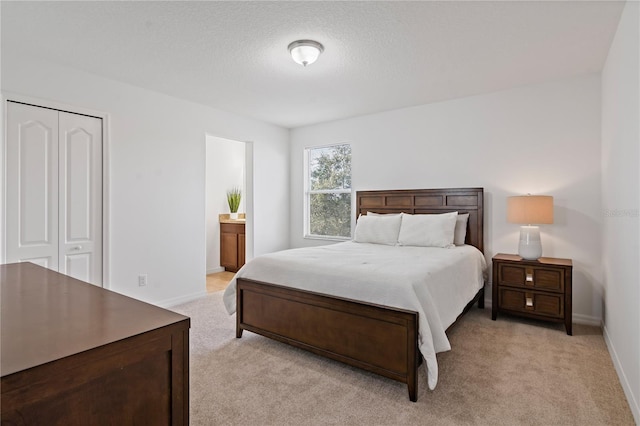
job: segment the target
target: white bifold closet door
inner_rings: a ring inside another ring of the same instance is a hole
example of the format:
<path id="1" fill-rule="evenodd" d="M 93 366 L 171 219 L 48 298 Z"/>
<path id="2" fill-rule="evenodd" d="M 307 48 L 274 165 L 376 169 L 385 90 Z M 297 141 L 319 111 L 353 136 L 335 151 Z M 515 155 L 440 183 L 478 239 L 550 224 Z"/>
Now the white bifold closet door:
<path id="1" fill-rule="evenodd" d="M 99 286 L 102 286 L 102 120 L 98 118 L 12 102 L 7 102 L 6 194 L 6 231 L 5 250 L 7 263 L 29 261 Z"/>

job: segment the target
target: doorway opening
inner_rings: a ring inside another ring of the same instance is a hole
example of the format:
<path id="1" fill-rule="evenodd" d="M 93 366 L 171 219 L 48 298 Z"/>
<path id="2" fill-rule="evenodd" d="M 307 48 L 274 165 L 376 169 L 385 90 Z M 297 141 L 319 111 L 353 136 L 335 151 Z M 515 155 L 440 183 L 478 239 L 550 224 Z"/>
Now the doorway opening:
<path id="1" fill-rule="evenodd" d="M 252 182 L 253 152 L 251 143 L 227 139 L 206 134 L 206 181 L 205 186 L 206 198 L 205 203 L 206 237 L 206 259 L 207 291 L 211 292 L 223 290 L 253 251 L 252 232 L 253 187 Z M 230 190 L 239 190 L 241 195 L 237 218 L 232 217 L 227 196 Z"/>

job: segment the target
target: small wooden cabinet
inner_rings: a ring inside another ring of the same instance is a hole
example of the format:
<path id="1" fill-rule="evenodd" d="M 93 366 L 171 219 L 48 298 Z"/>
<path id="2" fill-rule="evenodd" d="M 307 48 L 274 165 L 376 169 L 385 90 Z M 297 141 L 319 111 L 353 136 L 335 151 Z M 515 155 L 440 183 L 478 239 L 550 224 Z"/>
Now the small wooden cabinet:
<path id="1" fill-rule="evenodd" d="M 572 335 L 572 261 L 568 259 L 548 258 L 542 257 L 537 260 L 524 260 L 519 255 L 503 254 L 497 254 L 493 259 L 492 314 L 492 319 L 496 320 L 498 312 L 505 312 L 537 319 L 560 322 L 564 322 L 567 334 Z"/>
<path id="2" fill-rule="evenodd" d="M 220 263 L 227 271 L 236 272 L 245 264 L 245 223 L 220 223 Z"/>

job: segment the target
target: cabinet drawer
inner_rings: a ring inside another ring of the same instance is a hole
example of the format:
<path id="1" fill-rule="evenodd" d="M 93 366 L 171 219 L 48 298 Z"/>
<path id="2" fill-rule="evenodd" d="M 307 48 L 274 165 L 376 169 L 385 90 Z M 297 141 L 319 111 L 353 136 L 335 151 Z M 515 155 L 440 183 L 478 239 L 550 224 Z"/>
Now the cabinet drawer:
<path id="1" fill-rule="evenodd" d="M 244 224 L 222 223 L 220 225 L 220 232 L 223 233 L 244 234 L 245 232 L 245 226 Z"/>
<path id="2" fill-rule="evenodd" d="M 501 287 L 499 290 L 499 305 L 500 309 L 522 312 L 528 312 L 533 314 L 542 315 L 555 318 L 564 318 L 564 296 L 561 294 L 522 290 L 518 289 Z"/>
<path id="3" fill-rule="evenodd" d="M 554 268 L 507 264 L 499 264 L 498 279 L 500 285 L 505 285 L 522 287 L 546 290 L 560 292 L 564 292 L 565 283 L 564 280 L 564 270 L 560 268 Z"/>

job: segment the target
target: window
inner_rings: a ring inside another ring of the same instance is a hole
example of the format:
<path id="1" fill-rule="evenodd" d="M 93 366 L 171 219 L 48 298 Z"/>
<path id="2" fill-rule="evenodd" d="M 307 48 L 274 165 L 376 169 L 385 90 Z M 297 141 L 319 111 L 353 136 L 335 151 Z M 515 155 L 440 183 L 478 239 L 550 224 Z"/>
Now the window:
<path id="1" fill-rule="evenodd" d="M 347 144 L 311 148 L 305 150 L 307 163 L 305 225 L 305 236 L 310 237 L 349 239 L 351 235 L 351 146 Z"/>

